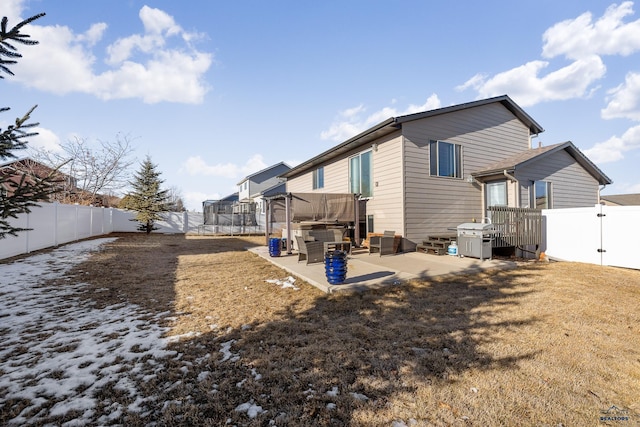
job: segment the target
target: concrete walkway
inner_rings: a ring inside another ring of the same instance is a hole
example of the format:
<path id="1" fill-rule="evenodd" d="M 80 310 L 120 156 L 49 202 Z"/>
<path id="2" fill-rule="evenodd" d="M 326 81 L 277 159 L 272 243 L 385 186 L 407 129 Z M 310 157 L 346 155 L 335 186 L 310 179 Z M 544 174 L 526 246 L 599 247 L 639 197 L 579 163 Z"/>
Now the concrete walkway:
<path id="1" fill-rule="evenodd" d="M 401 283 L 407 280 L 418 278 L 427 278 L 448 275 L 476 273 L 487 269 L 507 269 L 516 267 L 515 262 L 500 260 L 481 260 L 473 258 L 444 255 L 440 256 L 414 252 L 381 257 L 376 254 L 369 255 L 367 251 L 355 249 L 348 258 L 347 265 L 347 277 L 344 283 L 339 285 L 330 285 L 326 279 L 324 263 L 316 263 L 307 265 L 304 261 L 298 262 L 298 254 L 287 255 L 284 251 L 280 257 L 271 257 L 267 246 L 250 248 L 249 250 L 287 271 L 292 275 L 297 277 L 328 293 L 347 290 L 366 290 Z"/>

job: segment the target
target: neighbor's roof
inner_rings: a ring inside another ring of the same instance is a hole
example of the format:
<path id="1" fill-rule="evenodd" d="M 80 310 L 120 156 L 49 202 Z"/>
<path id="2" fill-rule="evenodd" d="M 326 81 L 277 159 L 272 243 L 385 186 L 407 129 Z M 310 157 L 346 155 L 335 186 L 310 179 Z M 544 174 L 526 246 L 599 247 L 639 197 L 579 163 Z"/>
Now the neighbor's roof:
<path id="1" fill-rule="evenodd" d="M 289 167 L 285 162 L 280 162 L 278 163 L 273 165 L 256 172 L 249 175 L 244 178 L 239 182 L 236 184 L 239 185 L 253 177 L 254 177 L 262 173 L 281 166 L 285 166 L 290 169 L 290 165 Z"/>
<path id="2" fill-rule="evenodd" d="M 493 164 L 482 170 L 471 173 L 474 178 L 480 178 L 498 174 L 502 174 L 505 170 L 511 172 L 530 163 L 538 161 L 547 156 L 560 151 L 565 150 L 570 155 L 602 185 L 612 184 L 612 180 L 608 177 L 578 149 L 570 140 L 563 143 L 527 150 L 501 160 Z"/>
<path id="3" fill-rule="evenodd" d="M 640 206 L 640 193 L 636 193 L 634 194 L 629 194 L 607 195 L 602 195 L 599 197 L 603 200 L 613 203 L 617 205 L 626 206 Z"/>
<path id="4" fill-rule="evenodd" d="M 317 166 L 331 159 L 339 156 L 353 149 L 366 144 L 378 138 L 394 132 L 401 128 L 403 123 L 422 119 L 494 103 L 500 103 L 524 124 L 527 126 L 532 134 L 539 134 L 545 130 L 507 95 L 500 96 L 417 113 L 390 118 L 374 126 L 338 145 L 333 147 L 313 158 L 304 162 L 280 176 L 287 178 L 296 176 Z"/>

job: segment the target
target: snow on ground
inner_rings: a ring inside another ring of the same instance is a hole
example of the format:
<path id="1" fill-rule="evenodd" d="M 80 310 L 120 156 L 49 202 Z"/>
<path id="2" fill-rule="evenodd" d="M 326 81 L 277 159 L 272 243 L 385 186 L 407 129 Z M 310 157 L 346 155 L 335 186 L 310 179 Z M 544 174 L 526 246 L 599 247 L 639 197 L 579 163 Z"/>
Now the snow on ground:
<path id="1" fill-rule="evenodd" d="M 148 375 L 150 371 L 162 369 L 154 360 L 176 354 L 165 349 L 167 341 L 162 337 L 165 330 L 138 306 L 131 304 L 118 304 L 103 308 L 94 308 L 89 300 L 78 297 L 85 291 L 86 284 L 69 282 L 67 286 L 42 286 L 46 281 L 63 277 L 71 268 L 85 260 L 101 245 L 116 239 L 105 238 L 76 243 L 58 248 L 48 253 L 38 254 L 6 264 L 0 264 L 0 334 L 5 338 L 0 350 L 0 406 L 14 399 L 27 399 L 32 403 L 12 420 L 12 424 L 32 423 L 36 420 L 75 411 L 82 414 L 77 421 L 90 420 L 98 403 L 94 392 L 109 383 L 133 396 L 138 395 L 135 384 L 136 375 Z M 113 408 L 112 414 L 136 410 L 137 406 L 126 408 Z M 51 401 L 58 402 L 49 409 Z"/>

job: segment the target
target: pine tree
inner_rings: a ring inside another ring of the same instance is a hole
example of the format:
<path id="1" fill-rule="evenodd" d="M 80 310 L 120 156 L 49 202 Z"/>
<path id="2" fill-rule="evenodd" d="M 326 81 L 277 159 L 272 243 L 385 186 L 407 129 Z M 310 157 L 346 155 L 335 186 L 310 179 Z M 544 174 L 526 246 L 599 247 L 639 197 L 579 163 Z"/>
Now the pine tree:
<path id="1" fill-rule="evenodd" d="M 160 179 L 161 172 L 156 171 L 157 165 L 153 164 L 149 156 L 142 162 L 140 170 L 134 174 L 134 181 L 130 183 L 133 188 L 132 192 L 128 194 L 127 210 L 128 209 L 137 211 L 134 221 L 140 222 L 138 230 L 144 231 L 148 234 L 158 228 L 153 224 L 162 218 L 160 214 L 168 211 L 167 200 L 167 194 L 168 190 L 162 190 L 161 185 L 164 181 Z"/>
<path id="2" fill-rule="evenodd" d="M 8 223 L 8 218 L 17 218 L 18 214 L 29 213 L 31 207 L 38 206 L 37 202 L 46 200 L 55 190 L 55 183 L 60 181 L 55 171 L 47 177 L 41 177 L 25 174 L 19 175 L 0 174 L 0 240 L 9 235 L 18 235 L 16 233 L 27 229 L 13 227 Z M 22 56 L 11 42 L 26 45 L 36 45 L 37 41 L 30 39 L 29 35 L 21 33 L 21 28 L 46 14 L 41 13 L 21 22 L 7 31 L 8 18 L 4 16 L 0 23 L 0 79 L 4 79 L 3 73 L 14 75 L 9 66 L 17 63 L 17 59 Z M 17 157 L 11 151 L 27 148 L 27 138 L 38 134 L 30 130 L 39 123 L 27 123 L 31 118 L 31 114 L 37 106 L 33 106 L 22 118 L 15 118 L 15 124 L 9 126 L 4 130 L 0 129 L 0 164 L 6 159 L 13 159 Z M 10 107 L 0 107 L 0 113 L 9 111 Z"/>

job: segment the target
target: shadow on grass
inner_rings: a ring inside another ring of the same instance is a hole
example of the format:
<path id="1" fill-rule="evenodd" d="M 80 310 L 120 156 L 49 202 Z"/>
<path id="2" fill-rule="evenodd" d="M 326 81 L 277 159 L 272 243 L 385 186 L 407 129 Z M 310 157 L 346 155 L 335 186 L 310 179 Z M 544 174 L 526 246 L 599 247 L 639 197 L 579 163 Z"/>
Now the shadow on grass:
<path id="1" fill-rule="evenodd" d="M 520 353 L 497 357 L 481 349 L 503 331 L 517 329 L 537 321 L 529 318 L 507 323 L 496 322 L 484 310 L 508 310 L 518 305 L 521 298 L 533 291 L 516 282 L 514 272 L 498 272 L 480 278 L 474 275 L 462 275 L 457 280 L 423 281 L 361 293 L 322 295 L 316 297 L 312 307 L 301 310 L 294 304 L 276 313 L 281 320 L 249 324 L 216 336 L 217 349 L 206 335 L 188 341 L 189 348 L 202 348 L 200 358 L 226 345 L 228 353 L 237 357 L 225 360 L 217 353 L 207 367 L 208 385 L 220 391 L 199 405 L 200 415 L 214 424 L 228 422 L 245 425 L 389 425 L 391 420 L 376 419 L 376 414 L 389 414 L 389 406 L 397 395 L 415 395 L 423 385 L 451 385 L 466 371 L 516 369 L 520 361 L 531 358 L 536 354 Z M 242 405 L 265 410 L 254 412 L 255 418 L 250 418 Z M 438 408 L 421 408 L 428 412 Z"/>
<path id="2" fill-rule="evenodd" d="M 428 385 L 454 384 L 466 371 L 517 369 L 518 363 L 535 355 L 509 352 L 502 358 L 482 349 L 503 331 L 516 329 L 535 322 L 536 318 L 526 318 L 510 323 L 495 322 L 488 312 L 514 309 L 522 297 L 533 291 L 518 281 L 526 272 L 499 272 L 477 276 L 472 268 L 454 280 L 418 280 L 398 286 L 358 293 L 326 295 L 307 285 L 298 292 L 247 281 L 247 268 L 264 268 L 264 275 L 287 274 L 244 250 L 252 243 L 240 238 L 194 239 L 161 236 L 127 235 L 92 258 L 92 267 L 74 273 L 100 291 L 86 295 L 104 306 L 125 301 L 137 304 L 153 314 L 167 312 L 187 318 L 201 316 L 200 312 L 176 309 L 178 282 L 203 271 L 208 274 L 191 280 L 196 285 L 187 292 L 195 295 L 202 290 L 202 303 L 212 315 L 221 309 L 243 311 L 248 323 L 231 327 L 201 331 L 169 346 L 179 352 L 177 357 L 155 362 L 159 368 L 138 385 L 139 397 L 119 392 L 114 384 L 107 403 L 118 402 L 129 410 L 108 419 L 124 425 L 242 425 L 259 426 L 390 425 L 390 406 L 399 395 L 414 396 Z M 277 309 L 269 306 L 269 298 L 282 298 Z M 190 260 L 189 269 L 179 265 L 183 255 Z M 109 406 L 95 410 L 109 414 Z M 427 412 L 438 408 L 421 408 Z"/>

